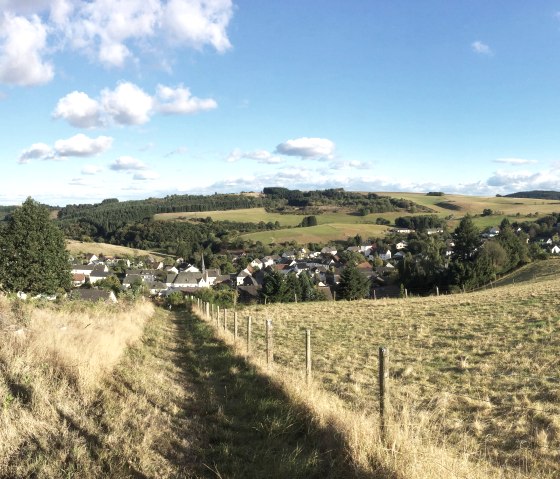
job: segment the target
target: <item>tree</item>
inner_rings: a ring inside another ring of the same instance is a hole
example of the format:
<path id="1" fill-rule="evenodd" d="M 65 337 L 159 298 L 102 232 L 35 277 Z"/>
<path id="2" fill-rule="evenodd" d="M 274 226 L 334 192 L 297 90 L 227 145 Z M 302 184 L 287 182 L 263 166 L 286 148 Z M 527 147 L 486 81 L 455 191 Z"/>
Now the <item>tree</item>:
<path id="1" fill-rule="evenodd" d="M 361 299 L 368 295 L 369 287 L 369 282 L 366 276 L 359 271 L 356 266 L 351 263 L 346 266 L 341 275 L 338 290 L 339 298 L 349 300 Z"/>
<path id="2" fill-rule="evenodd" d="M 9 218 L 7 226 L 2 232 L 0 238 L 0 282 L 6 291 L 22 291 L 32 294 L 53 294 L 70 289 L 71 283 L 69 260 L 62 231 L 50 220 L 47 208 L 41 205 L 29 197 Z"/>
<path id="3" fill-rule="evenodd" d="M 470 215 L 467 215 L 463 217 L 455 231 L 453 236 L 454 244 L 454 259 L 463 260 L 468 260 L 474 257 L 477 250 L 481 246 L 480 231 L 474 224 Z"/>

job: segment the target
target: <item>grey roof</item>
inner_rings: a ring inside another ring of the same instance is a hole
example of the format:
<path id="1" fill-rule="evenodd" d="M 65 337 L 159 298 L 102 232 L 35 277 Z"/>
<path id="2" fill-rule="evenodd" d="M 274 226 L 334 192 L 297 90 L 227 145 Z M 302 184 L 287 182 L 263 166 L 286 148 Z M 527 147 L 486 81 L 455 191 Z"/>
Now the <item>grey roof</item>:
<path id="1" fill-rule="evenodd" d="M 98 301 L 109 301 L 115 294 L 110 291 L 95 289 L 75 289 L 71 294 L 72 299 L 91 301 L 95 302 Z"/>

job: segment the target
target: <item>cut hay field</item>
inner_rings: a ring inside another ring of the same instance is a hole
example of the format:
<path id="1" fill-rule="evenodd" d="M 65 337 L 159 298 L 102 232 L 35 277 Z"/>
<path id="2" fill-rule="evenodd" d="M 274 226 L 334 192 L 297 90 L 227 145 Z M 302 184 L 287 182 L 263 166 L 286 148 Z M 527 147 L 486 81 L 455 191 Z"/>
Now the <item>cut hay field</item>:
<path id="1" fill-rule="evenodd" d="M 560 298 L 560 261 L 551 261 L 537 264 L 515 284 L 468 294 L 423 298 L 393 299 L 258 306 L 243 310 L 240 325 L 240 338 L 246 335 L 245 316 L 252 315 L 254 357 L 265 357 L 264 324 L 266 319 L 273 320 L 275 369 L 289 382 L 302 381 L 305 368 L 304 332 L 311 329 L 314 384 L 362 418 L 358 422 L 370 429 L 377 427 L 378 402 L 377 397 L 378 347 L 388 347 L 390 362 L 390 400 L 393 417 L 389 426 L 392 452 L 387 460 L 407 462 L 411 474 L 398 477 L 485 477 L 560 478 Z M 440 456 L 441 468 L 432 474 L 422 473 L 422 454 L 434 446 L 455 452 L 455 457 L 467 458 L 476 465 L 460 467 Z M 365 462 L 379 460 L 379 451 L 362 451 Z"/>
<path id="2" fill-rule="evenodd" d="M 66 248 L 72 255 L 87 254 L 92 254 L 108 256 L 135 257 L 141 257 L 150 256 L 161 261 L 165 256 L 160 253 L 156 253 L 138 249 L 104 243 L 90 242 L 86 242 L 71 240 L 66 240 Z"/>
<path id="3" fill-rule="evenodd" d="M 411 215 L 405 212 L 375 213 L 365 216 L 358 216 L 342 208 L 336 212 L 330 211 L 316 215 L 318 223 L 316 227 L 296 229 L 292 228 L 301 223 L 304 215 L 269 213 L 262 208 L 236 210 L 157 214 L 154 218 L 161 221 L 188 221 L 193 218 L 202 218 L 211 217 L 214 221 L 261 222 L 278 222 L 284 229 L 246 234 L 242 235 L 243 239 L 262 242 L 267 244 L 294 241 L 301 243 L 317 242 L 322 243 L 334 240 L 344 240 L 359 233 L 363 238 L 384 236 L 388 228 L 375 225 L 376 218 L 383 218 L 393 223 L 397 217 Z M 463 216 L 468 213 L 474 216 L 473 221 L 480 228 L 498 226 L 504 217 L 518 221 L 533 221 L 537 218 L 553 212 L 560 212 L 560 201 L 497 197 L 483 197 L 459 195 L 429 196 L 423 193 L 389 193 L 383 192 L 378 194 L 398 198 L 403 198 L 432 209 L 434 214 L 443 217 L 454 217 L 447 223 L 450 228 L 455 228 Z M 499 213 L 489 216 L 480 216 L 485 208 Z M 424 212 L 417 214 L 428 214 Z"/>

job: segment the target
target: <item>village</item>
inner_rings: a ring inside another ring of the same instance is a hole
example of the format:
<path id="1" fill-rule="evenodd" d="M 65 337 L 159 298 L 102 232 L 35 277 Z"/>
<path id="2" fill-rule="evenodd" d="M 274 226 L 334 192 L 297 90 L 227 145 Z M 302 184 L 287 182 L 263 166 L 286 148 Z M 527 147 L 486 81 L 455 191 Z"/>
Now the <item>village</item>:
<path id="1" fill-rule="evenodd" d="M 139 290 L 152 297 L 166 297 L 175 292 L 185 295 L 194 294 L 205 288 L 220 288 L 234 290 L 241 302 L 257 302 L 267 272 L 277 272 L 283 275 L 293 274 L 298 277 L 303 273 L 307 274 L 317 290 L 326 301 L 336 299 L 336 287 L 350 255 L 359 260 L 356 265 L 357 269 L 368 279 L 376 297 L 394 297 L 401 293 L 397 287 L 399 262 L 410 253 L 406 236 L 416 233 L 411 229 L 395 228 L 390 231 L 400 240 L 381 248 L 375 243 L 347 246 L 343 248 L 327 245 L 318 251 L 312 251 L 304 247 L 284 250 L 280 253 L 257 258 L 244 251 L 232 256 L 233 265 L 238 267 L 239 273 L 224 274 L 217 268 L 206 268 L 203 254 L 199 266 L 189 263 L 182 258 L 157 260 L 150 256 L 139 258 L 104 256 L 91 253 L 71 258 L 72 262 L 71 269 L 73 290 L 72 297 L 92 301 L 117 302 L 116 289 L 123 292 Z M 559 238 L 549 238 L 537 241 L 545 254 L 560 255 Z M 493 227 L 485 230 L 480 236 L 483 241 L 496 237 L 500 232 L 499 228 Z M 448 237 L 445 241 L 445 258 L 452 258 L 454 242 Z M 425 232 L 427 236 L 443 235 L 442 229 L 430 229 Z M 112 288 L 106 288 L 108 279 Z"/>

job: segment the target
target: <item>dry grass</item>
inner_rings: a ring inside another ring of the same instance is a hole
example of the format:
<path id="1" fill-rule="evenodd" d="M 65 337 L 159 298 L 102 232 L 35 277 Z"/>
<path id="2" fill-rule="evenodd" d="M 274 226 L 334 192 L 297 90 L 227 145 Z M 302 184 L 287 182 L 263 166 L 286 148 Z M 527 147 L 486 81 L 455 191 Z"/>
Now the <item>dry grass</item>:
<path id="1" fill-rule="evenodd" d="M 145 321 L 154 312 L 151 303 L 118 306 L 90 305 L 77 303 L 34 305 L 0 297 L 0 332 L 2 339 L 0 350 L 0 477 L 61 477 L 72 473 L 68 457 L 88 457 L 91 446 L 72 418 L 80 417 L 82 409 L 91 408 L 97 400 L 99 382 L 118 362 L 127 346 L 140 338 Z"/>
<path id="2" fill-rule="evenodd" d="M 291 304 L 260 306 L 243 311 L 240 332 L 242 339 L 246 333 L 244 316 L 252 315 L 254 358 L 264 358 L 264 320 L 272 318 L 274 326 L 275 375 L 298 399 L 307 403 L 322 420 L 335 422 L 345 434 L 356 462 L 391 464 L 401 477 L 512 477 L 555 478 L 560 475 L 560 335 L 560 283 L 549 269 L 554 267 L 545 262 L 545 277 L 533 281 L 464 295 L 339 303 Z M 391 372 L 390 397 L 394 419 L 387 443 L 379 441 L 377 430 L 377 355 L 379 346 L 389 347 Z M 305 364 L 304 330 L 312 329 L 313 369 L 313 389 L 302 387 Z"/>
<path id="3" fill-rule="evenodd" d="M 71 240 L 66 240 L 66 246 L 69 252 L 74 255 L 83 254 L 94 254 L 98 255 L 102 254 L 106 256 L 136 257 L 143 256 L 150 256 L 158 260 L 162 260 L 165 255 L 148 251 L 116 245 L 104 243 L 90 242 L 86 242 Z"/>

